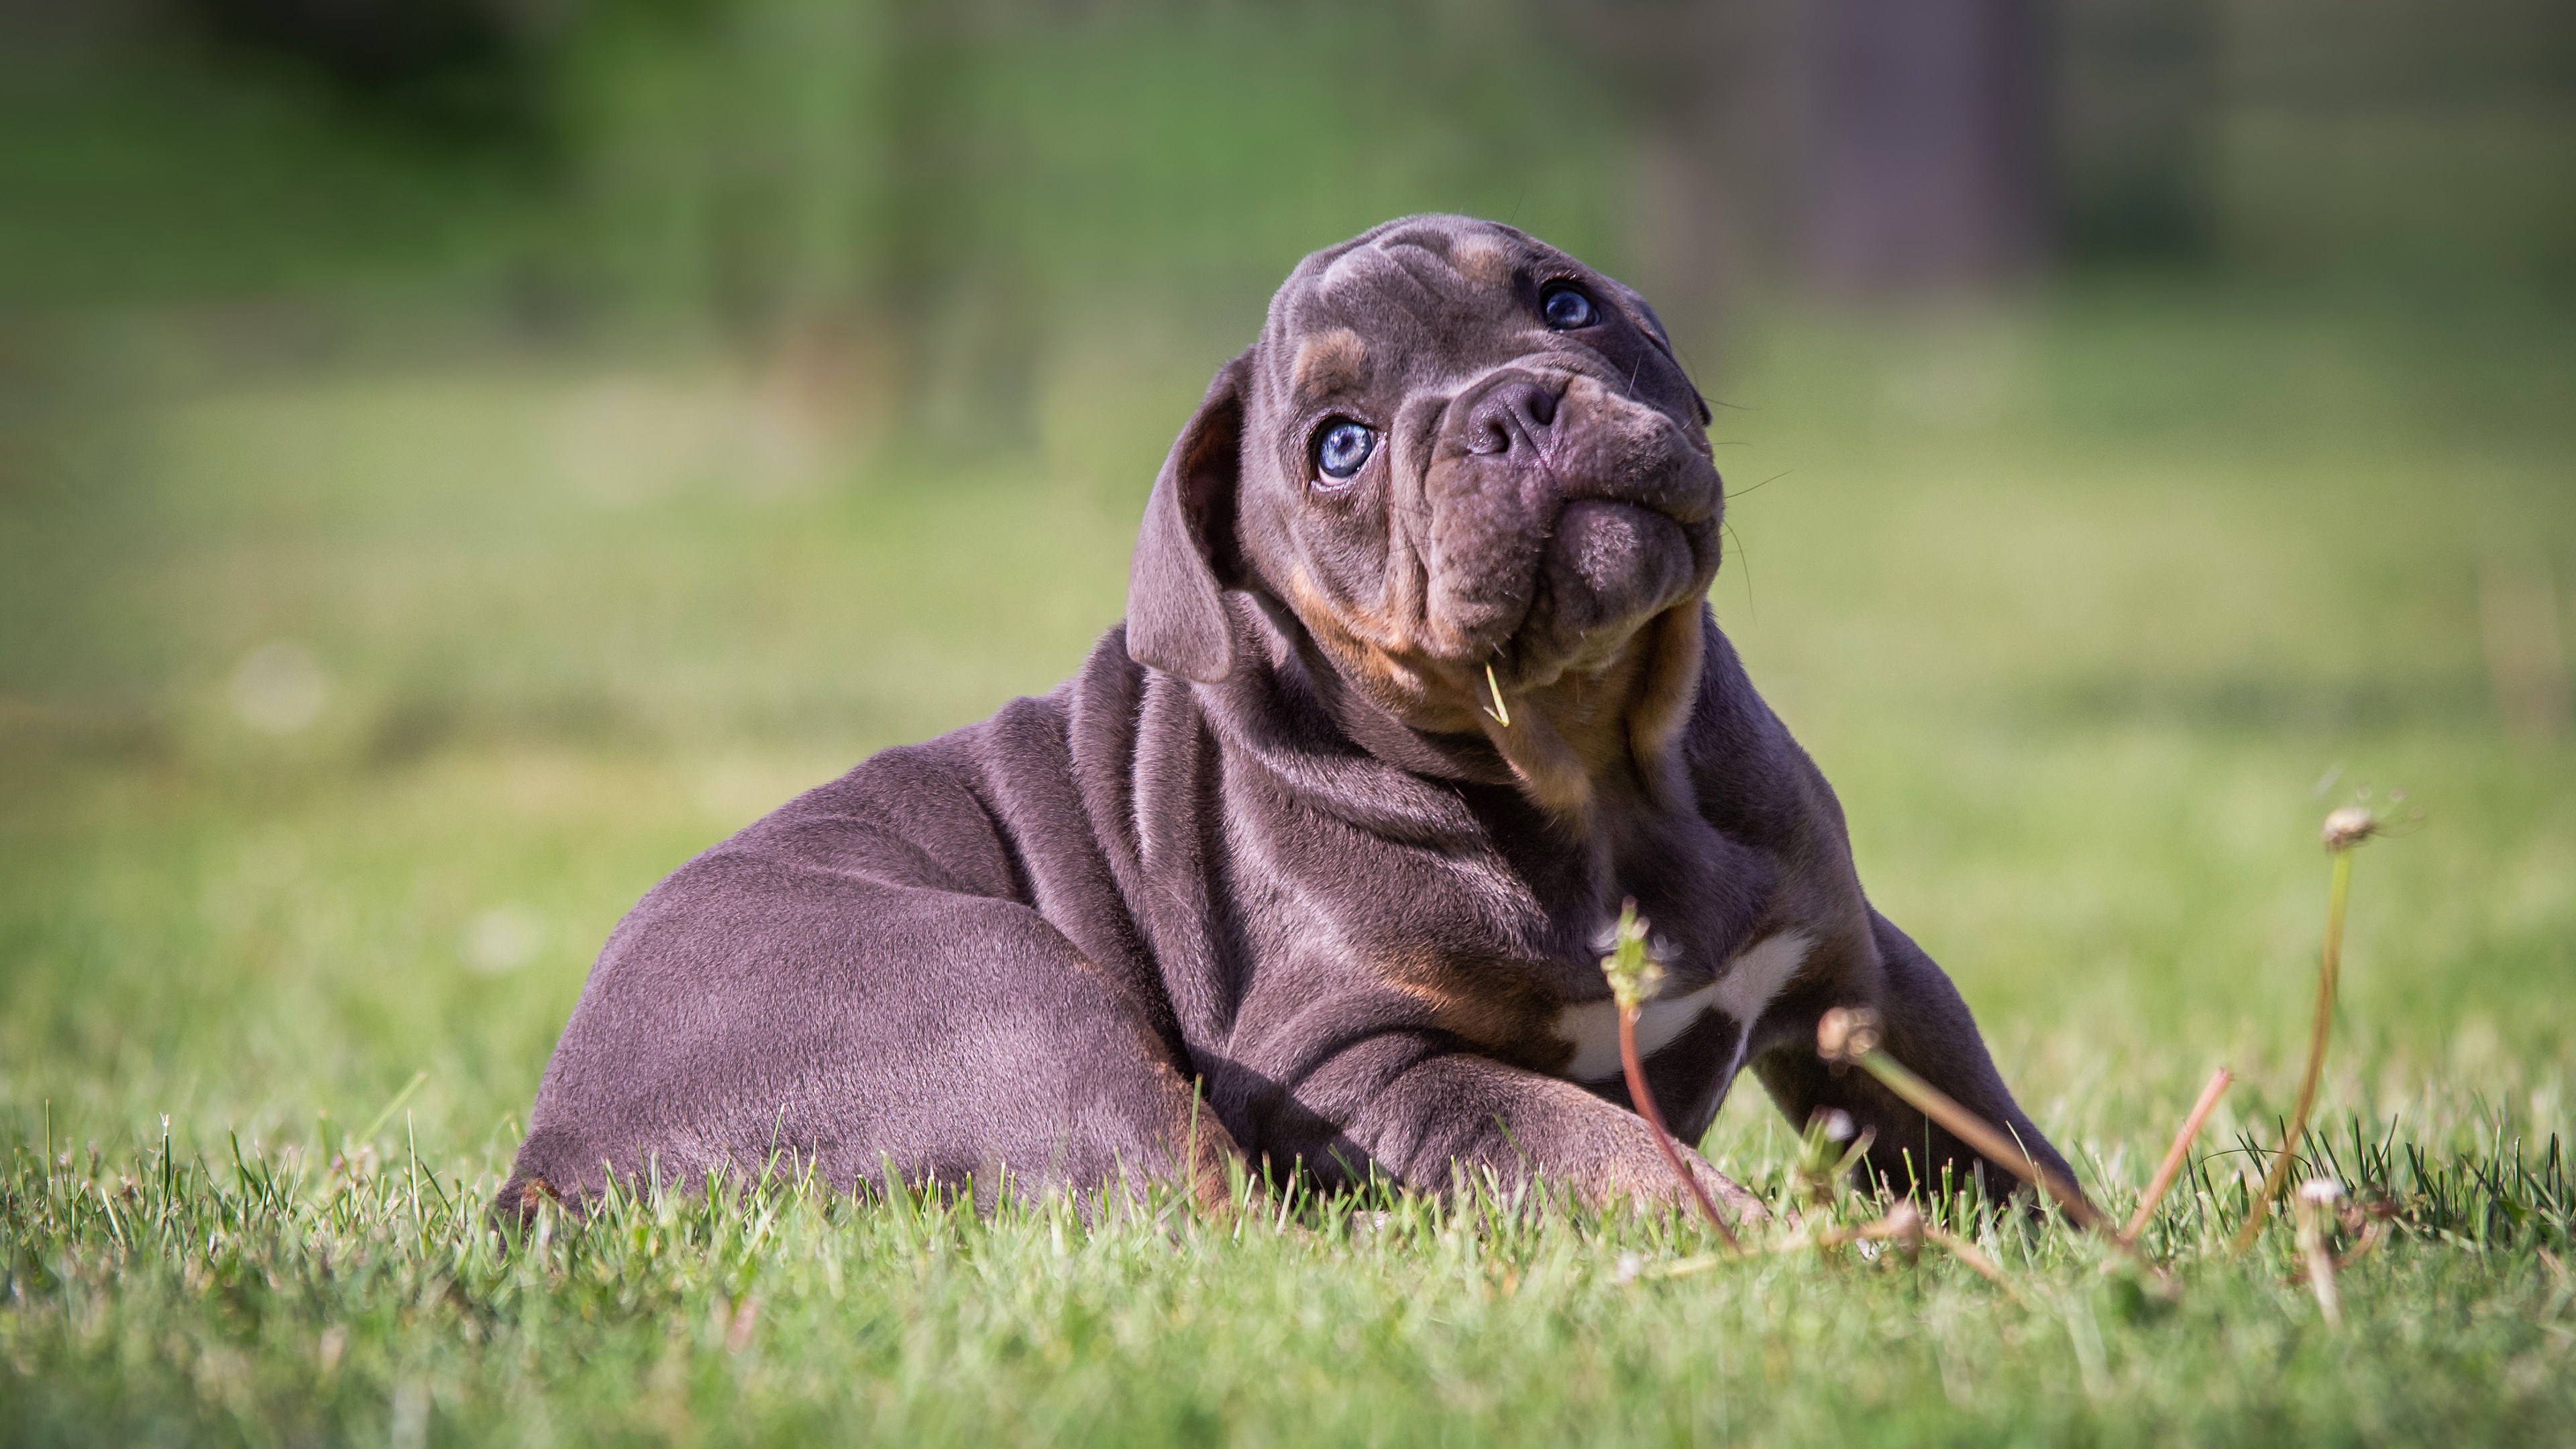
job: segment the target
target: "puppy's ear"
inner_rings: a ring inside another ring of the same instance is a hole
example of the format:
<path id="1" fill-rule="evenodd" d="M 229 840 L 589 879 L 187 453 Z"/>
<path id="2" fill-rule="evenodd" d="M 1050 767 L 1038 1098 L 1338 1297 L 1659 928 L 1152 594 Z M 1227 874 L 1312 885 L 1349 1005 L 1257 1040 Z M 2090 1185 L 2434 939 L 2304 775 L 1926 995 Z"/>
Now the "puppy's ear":
<path id="1" fill-rule="evenodd" d="M 1237 572 L 1234 528 L 1252 355 L 1249 349 L 1218 371 L 1199 409 L 1180 432 L 1153 486 L 1132 562 L 1126 624 L 1129 655 L 1139 663 L 1201 682 L 1219 682 L 1231 671 L 1235 652 L 1221 593 Z"/>

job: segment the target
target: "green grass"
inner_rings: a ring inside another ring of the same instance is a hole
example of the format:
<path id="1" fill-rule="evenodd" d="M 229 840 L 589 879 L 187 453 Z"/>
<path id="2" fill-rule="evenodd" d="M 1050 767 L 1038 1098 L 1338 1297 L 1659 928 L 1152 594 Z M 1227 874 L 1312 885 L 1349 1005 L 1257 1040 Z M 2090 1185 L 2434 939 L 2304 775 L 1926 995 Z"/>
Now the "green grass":
<path id="1" fill-rule="evenodd" d="M 1065 1203 L 986 1218 L 905 1195 L 861 1204 L 788 1184 L 739 1198 L 650 1193 L 503 1244 L 471 1187 L 410 1159 L 343 1162 L 288 1149 L 271 1158 L 18 1166 L 6 1188 L 18 1306 L 8 1319 L 13 1438 L 145 1440 L 171 1431 L 249 1442 L 392 1438 L 773 1441 L 779 1437 L 1276 1443 L 2135 1440 L 2561 1439 L 2571 1405 L 2562 1319 L 2576 1284 L 2532 1247 L 2565 1247 L 2570 1203 L 2563 1165 L 2434 1201 L 2421 1168 L 2377 1180 L 2414 1205 L 2406 1239 L 2344 1275 L 2345 1329 L 2323 1333 L 2305 1292 L 2282 1286 L 2279 1245 L 2242 1267 L 2206 1259 L 2224 1190 L 2168 1214 L 2150 1244 L 2196 1257 L 2178 1303 L 2109 1273 L 2100 1242 L 1988 1222 L 1988 1247 L 2011 1266 L 2017 1302 L 1951 1262 L 1786 1252 L 1659 1278 L 1653 1265 L 1705 1262 L 1715 1243 L 1697 1227 L 1470 1192 L 1453 1202 L 1364 1195 L 1268 1206 L 1237 1193 L 1247 1215 L 1231 1223 L 1156 1200 L 1087 1222 Z"/>
<path id="2" fill-rule="evenodd" d="M 1172 344 L 1063 355 L 1048 369 L 1037 454 L 951 467 L 862 457 L 831 423 L 705 359 L 456 358 L 433 364 L 210 366 L 138 331 L 7 440 L 0 531 L 0 1438 L 442 1442 L 817 1438 L 1438 1442 L 2563 1441 L 2576 1405 L 2565 1160 L 2576 1059 L 2576 745 L 2506 736 L 2480 644 L 2480 576 L 2555 574 L 2565 638 L 2576 554 L 2570 331 L 2559 316 L 2315 313 L 2268 300 L 2094 287 L 2015 311 L 1787 321 L 1753 332 L 1712 390 L 1740 542 L 1714 597 L 1760 683 L 1841 790 L 1872 895 L 1954 972 L 2024 1100 L 2108 1203 L 2129 1202 L 2211 1066 L 2242 1076 L 2151 1242 L 2179 1264 L 2176 1305 L 2100 1271 L 2100 1246 L 2007 1223 L 1983 1228 L 2026 1303 L 1948 1262 L 1780 1255 L 1669 1279 L 1621 1270 L 1703 1252 L 1699 1230 L 1535 1204 L 1298 1201 L 1285 1218 L 1226 1225 L 1160 1205 L 1086 1225 L 1058 1208 L 976 1220 L 920 1203 L 851 1204 L 782 1188 L 742 1204 L 639 1201 L 505 1255 L 476 1226 L 593 949 L 634 896 L 696 849 L 871 750 L 964 722 L 1065 675 L 1120 606 L 1127 542 L 1154 463 L 1221 351 Z M 2244 1169 L 2295 1091 L 2327 872 L 2316 823 L 2364 785 L 2427 816 L 2361 854 L 2318 1162 L 2401 1209 L 2393 1238 L 2346 1277 L 2341 1334 L 2292 1286 L 2287 1223 L 2242 1264 L 2219 1258 Z M 309 728 L 264 736 L 234 706 L 239 662 L 276 640 L 310 651 L 328 690 Z M 1732 1171 L 1779 1192 L 1795 1146 L 1749 1083 L 1707 1143 Z"/>

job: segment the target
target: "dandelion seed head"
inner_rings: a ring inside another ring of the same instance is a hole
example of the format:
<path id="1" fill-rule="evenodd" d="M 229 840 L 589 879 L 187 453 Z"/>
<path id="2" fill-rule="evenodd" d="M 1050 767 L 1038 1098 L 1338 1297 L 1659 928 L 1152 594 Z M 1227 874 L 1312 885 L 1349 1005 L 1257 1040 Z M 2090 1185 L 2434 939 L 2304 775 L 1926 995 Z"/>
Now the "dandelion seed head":
<path id="1" fill-rule="evenodd" d="M 2380 830 L 2380 823 L 2369 809 L 2359 806 L 2346 806 L 2333 811 L 2326 817 L 2322 831 L 2322 840 L 2329 851 L 2340 853 L 2355 848 Z"/>

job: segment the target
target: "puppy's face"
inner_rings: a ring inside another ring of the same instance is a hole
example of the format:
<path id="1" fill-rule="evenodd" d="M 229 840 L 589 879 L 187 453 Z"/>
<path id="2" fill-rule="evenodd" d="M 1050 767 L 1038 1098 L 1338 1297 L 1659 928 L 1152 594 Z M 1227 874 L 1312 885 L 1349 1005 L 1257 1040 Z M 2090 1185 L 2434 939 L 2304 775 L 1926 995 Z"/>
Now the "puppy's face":
<path id="1" fill-rule="evenodd" d="M 1129 637 L 1140 658 L 1193 674 L 1177 612 L 1148 597 L 1160 506 L 1223 586 L 1257 591 L 1286 606 L 1349 680 L 1417 729 L 1472 732 L 1497 682 L 1508 700 L 1606 672 L 1630 652 L 1647 622 L 1684 604 L 1695 606 L 1716 572 L 1722 490 L 1703 429 L 1704 406 L 1634 292 L 1511 228 L 1452 216 L 1396 221 L 1304 260 L 1275 297 L 1261 340 L 1223 374 L 1166 469 L 1140 547 Z"/>

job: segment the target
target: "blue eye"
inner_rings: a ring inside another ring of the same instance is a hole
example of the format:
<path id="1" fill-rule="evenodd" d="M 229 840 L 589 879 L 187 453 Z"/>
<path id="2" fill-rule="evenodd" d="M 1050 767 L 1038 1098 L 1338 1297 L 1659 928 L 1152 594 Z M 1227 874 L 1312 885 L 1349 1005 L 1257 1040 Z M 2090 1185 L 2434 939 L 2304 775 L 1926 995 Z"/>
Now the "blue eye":
<path id="1" fill-rule="evenodd" d="M 1374 430 L 1360 423 L 1346 419 L 1336 419 L 1327 424 L 1319 435 L 1316 444 L 1316 466 L 1322 477 L 1335 483 L 1346 482 L 1358 473 L 1373 452 L 1377 436 Z"/>
<path id="2" fill-rule="evenodd" d="M 1541 311 L 1546 324 L 1553 330 L 1573 330 L 1591 326 L 1598 320 L 1597 310 L 1591 300 L 1581 291 L 1569 284 L 1555 284 L 1541 294 Z"/>

